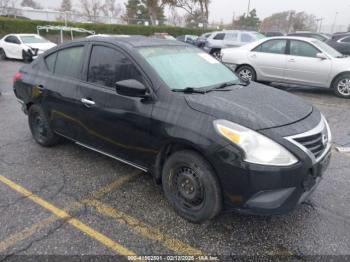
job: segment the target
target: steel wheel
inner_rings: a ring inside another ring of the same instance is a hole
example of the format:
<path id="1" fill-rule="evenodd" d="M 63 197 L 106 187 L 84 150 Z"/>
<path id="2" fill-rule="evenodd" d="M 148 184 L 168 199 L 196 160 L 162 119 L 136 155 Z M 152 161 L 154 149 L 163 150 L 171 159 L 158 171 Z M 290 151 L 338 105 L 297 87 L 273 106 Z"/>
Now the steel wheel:
<path id="1" fill-rule="evenodd" d="M 177 199 L 178 203 L 181 203 L 182 207 L 188 209 L 197 210 L 195 209 L 200 209 L 203 203 L 204 199 L 204 189 L 202 184 L 198 176 L 194 170 L 189 167 L 183 166 L 175 169 L 171 177 L 171 187 L 173 192 Z"/>

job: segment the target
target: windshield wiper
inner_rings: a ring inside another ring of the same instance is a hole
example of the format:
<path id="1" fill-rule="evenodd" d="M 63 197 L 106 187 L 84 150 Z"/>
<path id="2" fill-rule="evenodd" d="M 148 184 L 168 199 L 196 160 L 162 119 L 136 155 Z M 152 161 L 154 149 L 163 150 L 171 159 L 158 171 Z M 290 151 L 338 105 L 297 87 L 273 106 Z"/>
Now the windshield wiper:
<path id="1" fill-rule="evenodd" d="M 187 87 L 183 89 L 172 89 L 171 91 L 175 92 L 179 92 L 191 94 L 193 93 L 204 94 L 206 93 L 206 91 L 198 88 L 188 87 Z"/>
<path id="2" fill-rule="evenodd" d="M 206 90 L 206 92 L 217 91 L 231 91 L 231 89 L 224 89 L 224 88 L 237 85 L 242 85 L 244 84 L 239 82 L 233 81 L 235 82 L 227 82 L 217 85 Z"/>
<path id="3" fill-rule="evenodd" d="M 347 58 L 349 56 L 345 55 L 340 55 L 342 56 L 336 56 L 336 58 Z"/>

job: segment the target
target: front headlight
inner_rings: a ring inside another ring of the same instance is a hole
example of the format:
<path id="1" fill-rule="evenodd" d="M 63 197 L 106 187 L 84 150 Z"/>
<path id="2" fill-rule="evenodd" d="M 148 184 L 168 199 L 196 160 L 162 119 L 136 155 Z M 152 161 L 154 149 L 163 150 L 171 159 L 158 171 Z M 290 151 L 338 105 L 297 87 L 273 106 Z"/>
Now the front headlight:
<path id="1" fill-rule="evenodd" d="M 286 149 L 281 145 L 266 137 L 252 130 L 232 122 L 225 120 L 214 120 L 214 126 L 217 132 L 224 137 L 241 148 L 245 152 L 244 160 L 251 163 L 264 165 L 279 166 L 290 166 L 298 162 L 295 156 Z"/>

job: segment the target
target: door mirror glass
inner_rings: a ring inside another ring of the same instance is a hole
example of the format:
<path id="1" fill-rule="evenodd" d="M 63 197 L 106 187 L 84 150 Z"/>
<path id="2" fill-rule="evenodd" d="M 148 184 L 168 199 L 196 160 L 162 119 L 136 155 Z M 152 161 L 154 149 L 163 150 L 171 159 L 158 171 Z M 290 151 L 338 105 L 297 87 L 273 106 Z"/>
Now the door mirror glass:
<path id="1" fill-rule="evenodd" d="M 317 53 L 316 57 L 317 55 L 317 58 L 319 58 L 323 60 L 328 59 L 326 55 L 322 53 Z"/>
<path id="2" fill-rule="evenodd" d="M 123 80 L 116 83 L 116 92 L 121 95 L 125 96 L 136 97 L 142 97 L 142 98 L 146 96 L 146 87 L 140 82 L 136 80 L 132 79 L 127 79 L 129 80 Z"/>

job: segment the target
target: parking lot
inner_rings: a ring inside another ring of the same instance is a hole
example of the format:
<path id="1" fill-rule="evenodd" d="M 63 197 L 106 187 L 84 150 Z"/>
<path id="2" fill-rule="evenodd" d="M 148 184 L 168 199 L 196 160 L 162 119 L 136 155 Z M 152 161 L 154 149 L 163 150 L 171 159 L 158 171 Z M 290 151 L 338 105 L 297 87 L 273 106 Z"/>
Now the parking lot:
<path id="1" fill-rule="evenodd" d="M 321 183 L 310 199 L 291 214 L 281 216 L 267 217 L 248 216 L 235 213 L 224 213 L 214 220 L 201 225 L 192 224 L 179 217 L 168 204 L 159 186 L 155 186 L 150 176 L 138 170 L 68 142 L 52 148 L 44 148 L 34 143 L 28 127 L 27 118 L 21 111 L 20 106 L 12 91 L 12 76 L 24 64 L 17 61 L 8 60 L 0 62 L 0 85 L 2 92 L 0 101 L 0 259 L 16 260 L 16 255 L 119 255 L 126 260 L 128 255 L 219 255 L 221 259 L 244 255 L 289 256 L 300 261 L 311 255 L 350 255 L 350 154 L 337 152 L 335 146 L 350 146 L 350 101 L 335 97 L 331 91 L 307 87 L 299 88 L 276 85 L 277 88 L 284 88 L 288 91 L 307 100 L 320 109 L 329 121 L 333 134 L 334 145 L 332 162 Z"/>

